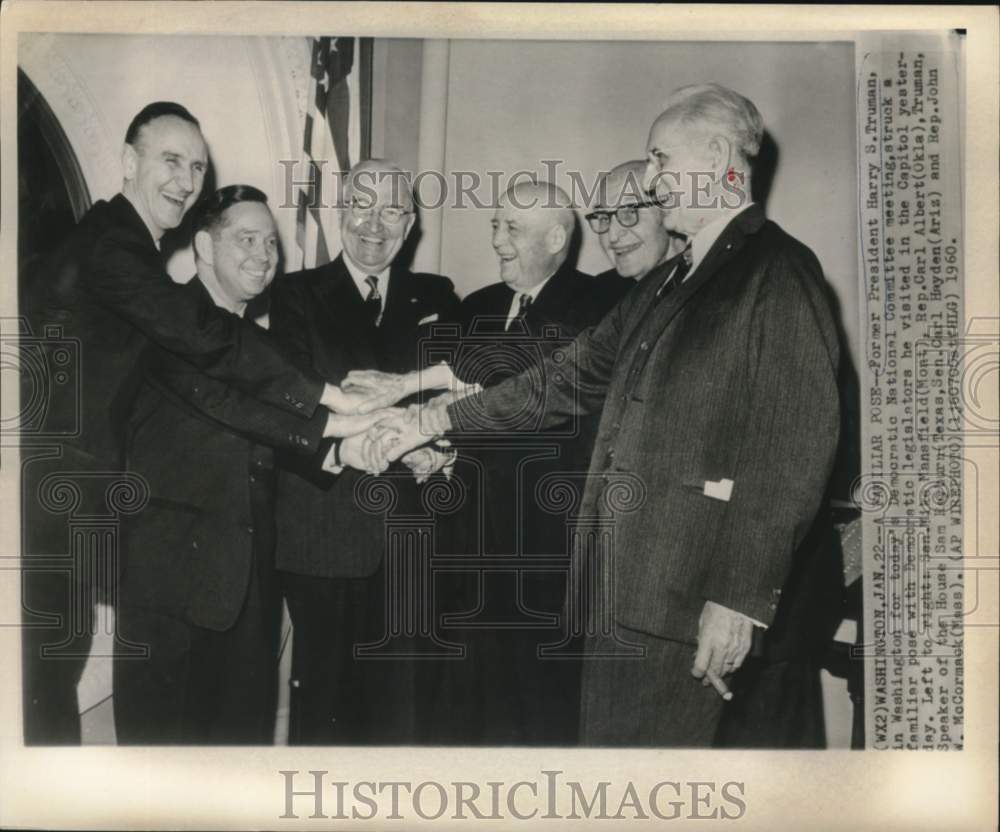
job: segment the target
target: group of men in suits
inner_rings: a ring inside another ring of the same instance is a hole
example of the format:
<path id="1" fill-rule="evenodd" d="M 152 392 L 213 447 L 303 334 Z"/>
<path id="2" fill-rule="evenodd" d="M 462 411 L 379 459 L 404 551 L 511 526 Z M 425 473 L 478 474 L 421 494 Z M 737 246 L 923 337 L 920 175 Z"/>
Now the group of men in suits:
<path id="1" fill-rule="evenodd" d="M 537 426 L 549 429 L 588 413 L 600 420 L 577 508 L 566 618 L 581 617 L 584 658 L 580 686 L 579 740 L 586 745 L 708 746 L 714 743 L 790 746 L 814 743 L 798 716 L 818 685 L 818 660 L 836 625 L 842 576 L 834 555 L 826 492 L 840 433 L 837 332 L 821 269 L 812 251 L 767 219 L 751 197 L 752 160 L 760 149 L 764 121 L 751 101 L 727 88 L 708 83 L 675 90 L 649 132 L 642 191 L 663 206 L 664 229 L 687 240 L 682 252 L 659 263 L 596 325 L 583 331 L 568 350 L 467 398 L 450 395 L 408 411 L 379 428 L 389 457 L 437 437 L 506 429 L 533 402 Z M 596 231 L 633 222 L 637 215 L 620 209 L 609 226 L 607 209 L 591 215 Z M 392 381 L 358 373 L 351 380 L 378 390 Z M 614 262 L 627 263 L 630 253 L 624 244 Z"/>
<path id="2" fill-rule="evenodd" d="M 273 738 L 278 632 L 274 539 L 310 519 L 292 515 L 276 523 L 274 451 L 316 462 L 316 469 L 382 469 L 363 431 L 389 412 L 381 407 L 396 398 L 348 390 L 324 380 L 333 376 L 319 358 L 311 363 L 245 316 L 247 304 L 269 287 L 278 263 L 277 234 L 263 193 L 247 186 L 225 187 L 198 205 L 193 228 L 197 276 L 184 286 L 172 281 L 161 258 L 160 241 L 183 220 L 200 195 L 208 165 L 208 149 L 196 117 L 175 102 L 153 102 L 134 117 L 124 138 L 122 193 L 94 205 L 40 273 L 24 310 L 37 332 L 57 323 L 66 337 L 78 340 L 85 374 L 80 387 L 79 424 L 53 454 L 23 465 L 24 723 L 26 743 L 71 744 L 81 741 L 76 690 L 93 636 L 95 593 L 116 606 L 114 691 L 117 738 L 124 743 L 263 743 Z M 53 474 L 69 479 L 81 513 L 101 516 L 116 477 L 134 490 L 136 505 L 125 506 L 121 534 L 99 552 L 73 551 L 66 569 L 34 568 L 31 559 L 66 547 L 40 492 Z M 384 230 L 387 211 L 356 203 L 344 218 L 345 239 L 355 230 L 361 269 L 369 271 L 383 252 L 386 268 L 400 246 Z M 432 277 L 426 305 L 457 303 L 446 280 Z M 404 277 L 397 293 L 403 322 L 419 312 L 406 304 L 413 292 Z M 395 206 L 406 229 L 413 207 Z M 291 568 L 308 561 L 286 547 Z M 395 372 L 408 367 L 398 362 L 384 365 Z"/>
<path id="3" fill-rule="evenodd" d="M 172 283 L 160 258 L 159 241 L 199 199 L 208 151 L 197 120 L 180 105 L 158 101 L 136 116 L 125 138 L 123 193 L 93 208 L 47 270 L 36 321 L 60 321 L 80 342 L 87 367 L 80 436 L 66 443 L 59 466 L 69 471 L 122 470 L 145 479 L 149 504 L 123 524 L 114 687 L 119 742 L 268 743 L 273 735 L 281 596 L 294 623 L 289 741 L 319 744 L 408 743 L 648 745 L 802 744 L 787 720 L 788 701 L 813 702 L 816 646 L 832 634 L 817 598 L 838 601 L 839 574 L 826 555 L 824 495 L 839 431 L 836 332 L 814 255 L 749 204 L 751 160 L 759 148 L 763 123 L 752 102 L 720 86 L 677 90 L 649 134 L 648 160 L 623 163 L 605 175 L 589 222 L 614 268 L 594 278 L 575 269 L 576 220 L 570 198 L 551 182 L 522 183 L 500 197 L 490 226 L 501 279 L 460 301 L 447 277 L 410 272 L 397 261 L 417 210 L 405 176 L 392 163 L 369 159 L 350 170 L 339 215 L 343 252 L 329 264 L 277 278 L 278 238 L 265 195 L 249 186 L 228 186 L 202 200 L 192 213 L 197 275 L 183 286 Z M 469 649 L 465 662 L 360 661 L 355 649 L 382 636 L 388 615 L 384 515 L 358 505 L 366 472 L 387 475 L 404 514 L 428 476 L 462 477 L 467 508 L 438 519 L 441 549 L 486 563 L 424 597 Z M 73 662 L 44 661 L 52 631 L 28 630 L 24 638 L 26 741 L 78 742 L 74 689 L 86 650 Z M 34 611 L 64 611 L 67 588 L 90 577 L 27 574 L 24 599 Z M 451 369 L 427 371 L 423 347 L 447 321 L 458 325 Z M 538 495 L 555 477 L 579 491 L 573 509 L 547 507 Z M 46 523 L 26 500 L 25 554 L 39 551 Z M 269 332 L 248 317 L 246 305 L 269 293 Z M 425 391 L 457 380 L 464 388 L 427 401 Z M 568 568 L 533 569 L 532 557 L 565 559 Z M 553 659 L 540 646 L 561 640 L 572 648 Z"/>

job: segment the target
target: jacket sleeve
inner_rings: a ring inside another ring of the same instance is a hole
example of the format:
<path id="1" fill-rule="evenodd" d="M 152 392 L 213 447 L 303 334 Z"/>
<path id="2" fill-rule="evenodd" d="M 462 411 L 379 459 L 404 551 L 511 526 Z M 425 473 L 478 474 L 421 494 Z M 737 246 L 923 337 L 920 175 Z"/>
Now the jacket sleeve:
<path id="1" fill-rule="evenodd" d="M 294 362 L 304 368 L 314 368 L 314 356 L 310 333 L 312 329 L 309 301 L 304 290 L 304 280 L 301 276 L 280 278 L 272 284 L 269 315 L 271 333 L 288 352 Z M 279 453 L 278 460 L 281 466 L 296 473 L 319 487 L 328 488 L 335 482 L 337 476 L 323 470 L 322 464 L 337 439 L 321 438 L 316 451 L 307 457 L 302 454 Z M 342 379 L 336 378 L 332 382 L 339 383 Z"/>
<path id="2" fill-rule="evenodd" d="M 769 624 L 776 610 L 778 594 L 786 581 L 795 554 L 821 507 L 837 448 L 840 426 L 839 394 L 837 385 L 838 347 L 832 316 L 822 288 L 823 280 L 819 264 L 809 250 L 793 248 L 776 256 L 757 296 L 745 347 L 751 357 L 749 408 L 730 501 L 711 547 L 712 569 L 702 592 L 707 599 Z"/>
<path id="3" fill-rule="evenodd" d="M 480 393 L 455 402 L 448 406 L 448 413 L 455 433 L 472 432 L 524 430 L 535 431 L 561 424 L 575 416 L 598 412 L 603 405 L 617 355 L 629 304 L 618 304 L 599 324 L 582 331 L 565 350 L 556 350 L 528 369 Z"/>
<path id="4" fill-rule="evenodd" d="M 313 373 L 300 371 L 266 332 L 219 308 L 206 299 L 194 296 L 172 282 L 160 265 L 127 230 L 115 228 L 104 232 L 95 243 L 87 270 L 87 288 L 101 304 L 134 326 L 160 346 L 182 357 L 207 375 L 238 388 L 249 396 L 274 405 L 303 418 L 309 418 L 316 409 L 323 391 L 323 381 Z"/>
<path id="5" fill-rule="evenodd" d="M 205 375 L 177 357 L 155 347 L 149 362 L 149 381 L 166 394 L 182 400 L 208 418 L 254 442 L 306 455 L 314 455 L 321 446 L 326 422 L 326 410 L 318 407 L 311 418 L 306 419 L 285 410 L 251 398 L 238 389 Z"/>

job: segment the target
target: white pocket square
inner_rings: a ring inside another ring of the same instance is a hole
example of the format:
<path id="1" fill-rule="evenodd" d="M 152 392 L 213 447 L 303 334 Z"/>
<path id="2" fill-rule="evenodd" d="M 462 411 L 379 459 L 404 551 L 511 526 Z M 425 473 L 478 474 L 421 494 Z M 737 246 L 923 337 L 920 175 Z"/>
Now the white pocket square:
<path id="1" fill-rule="evenodd" d="M 434 313 L 419 320 L 418 326 L 437 321 L 439 318 L 439 313 Z"/>
<path id="2" fill-rule="evenodd" d="M 729 502 L 731 498 L 734 481 L 730 479 L 725 478 L 718 481 L 705 481 L 703 493 L 705 496 L 727 502 Z"/>

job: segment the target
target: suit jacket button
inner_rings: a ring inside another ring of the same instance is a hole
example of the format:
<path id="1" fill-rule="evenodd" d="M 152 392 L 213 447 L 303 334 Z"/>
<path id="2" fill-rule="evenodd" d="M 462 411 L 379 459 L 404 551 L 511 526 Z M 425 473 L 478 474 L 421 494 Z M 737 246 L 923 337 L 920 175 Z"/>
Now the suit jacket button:
<path id="1" fill-rule="evenodd" d="M 643 341 L 640 345 L 640 349 L 643 351 L 647 351 L 649 346 L 647 341 Z"/>
<path id="2" fill-rule="evenodd" d="M 304 407 L 304 403 L 300 401 L 296 402 L 295 406 L 297 409 L 301 409 Z"/>
<path id="3" fill-rule="evenodd" d="M 191 545 L 193 549 L 197 549 L 199 548 L 198 543 L 197 541 L 192 541 L 192 543 Z"/>
<path id="4" fill-rule="evenodd" d="M 247 533 L 253 535 L 255 530 L 253 526 L 251 526 L 253 525 L 247 526 Z"/>
<path id="5" fill-rule="evenodd" d="M 286 394 L 288 393 L 284 394 L 284 400 L 290 402 L 291 400 L 291 398 L 290 394 Z"/>

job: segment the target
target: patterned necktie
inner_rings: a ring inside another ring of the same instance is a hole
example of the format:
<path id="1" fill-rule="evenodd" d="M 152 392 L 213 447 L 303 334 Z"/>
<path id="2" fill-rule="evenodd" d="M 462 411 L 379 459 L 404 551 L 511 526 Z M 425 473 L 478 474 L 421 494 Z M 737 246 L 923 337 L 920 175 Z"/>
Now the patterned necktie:
<path id="1" fill-rule="evenodd" d="M 365 300 L 364 308 L 368 319 L 374 327 L 378 327 L 381 321 L 382 313 L 382 297 L 379 291 L 378 284 L 378 277 L 374 275 L 368 275 L 365 280 L 366 284 L 370 287 L 370 291 Z"/>
<path id="2" fill-rule="evenodd" d="M 528 307 L 533 303 L 533 298 L 531 295 L 522 293 L 519 297 L 519 307 L 518 311 L 508 324 L 506 328 L 509 330 L 514 321 L 523 319 L 525 317 Z"/>
<path id="3" fill-rule="evenodd" d="M 656 294 L 657 300 L 665 297 L 679 287 L 690 270 L 692 263 L 691 247 L 690 243 L 681 253 L 668 261 L 668 276 Z"/>

